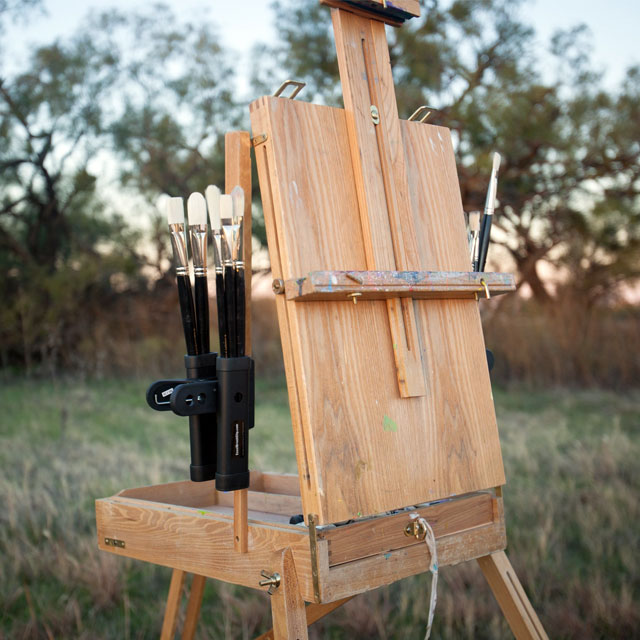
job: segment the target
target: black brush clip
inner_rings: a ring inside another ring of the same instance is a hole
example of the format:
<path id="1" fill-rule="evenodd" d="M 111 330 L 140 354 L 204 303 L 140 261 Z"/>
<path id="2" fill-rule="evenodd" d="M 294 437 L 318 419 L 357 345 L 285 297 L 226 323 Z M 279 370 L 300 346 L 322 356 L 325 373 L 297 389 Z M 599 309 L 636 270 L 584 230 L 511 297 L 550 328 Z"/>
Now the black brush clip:
<path id="1" fill-rule="evenodd" d="M 191 455 L 190 478 L 196 483 L 215 479 L 217 490 L 225 492 L 249 487 L 248 453 L 248 430 L 254 426 L 254 362 L 250 357 L 234 358 L 219 358 L 215 352 L 206 354 L 185 356 L 186 379 L 159 380 L 151 384 L 146 395 L 148 405 L 156 411 L 171 411 L 177 415 L 189 418 Z"/>
<path id="2" fill-rule="evenodd" d="M 248 448 L 248 430 L 254 426 L 254 360 L 249 357 L 237 357 L 229 358 L 217 357 L 218 399 L 217 405 L 218 415 L 216 490 L 232 491 L 249 487 Z"/>

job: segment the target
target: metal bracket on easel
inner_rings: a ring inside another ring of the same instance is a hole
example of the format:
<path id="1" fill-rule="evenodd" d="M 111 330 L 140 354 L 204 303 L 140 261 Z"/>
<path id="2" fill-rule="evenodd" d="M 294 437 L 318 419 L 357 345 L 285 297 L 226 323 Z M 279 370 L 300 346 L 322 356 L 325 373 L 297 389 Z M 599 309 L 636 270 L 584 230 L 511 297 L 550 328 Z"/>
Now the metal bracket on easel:
<path id="1" fill-rule="evenodd" d="M 416 109 L 412 115 L 407 119 L 410 121 L 417 121 L 421 123 L 427 122 L 433 113 L 440 111 L 434 108 L 427 105 L 422 105 Z"/>
<path id="2" fill-rule="evenodd" d="M 274 92 L 274 97 L 281 97 L 284 90 L 291 86 L 296 87 L 291 94 L 287 97 L 290 99 L 294 99 L 306 85 L 306 83 L 289 79 L 282 83 L 278 89 Z"/>

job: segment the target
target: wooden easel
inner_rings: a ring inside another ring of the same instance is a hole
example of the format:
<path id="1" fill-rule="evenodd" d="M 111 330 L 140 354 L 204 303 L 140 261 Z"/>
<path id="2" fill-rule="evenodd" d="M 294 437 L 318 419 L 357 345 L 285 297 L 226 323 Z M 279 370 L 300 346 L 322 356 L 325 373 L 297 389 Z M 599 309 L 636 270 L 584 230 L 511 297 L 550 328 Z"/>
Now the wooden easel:
<path id="1" fill-rule="evenodd" d="M 194 573 L 182 639 L 194 637 L 206 576 L 257 588 L 270 588 L 274 629 L 261 637 L 307 638 L 307 627 L 355 595 L 428 570 L 431 558 L 411 515 L 419 514 L 433 527 L 440 566 L 477 559 L 516 638 L 547 638 L 504 552 L 506 542 L 502 487 L 505 482 L 477 300 L 515 288 L 508 274 L 471 273 L 451 138 L 446 128 L 399 120 L 384 27 L 420 14 L 416 0 L 320 0 L 331 6 L 345 106 L 342 110 L 271 96 L 251 104 L 251 118 L 285 362 L 299 477 L 252 472 L 251 488 L 232 496 L 215 491 L 212 483 L 183 482 L 128 490 L 96 502 L 99 548 L 174 568 L 161 638 L 174 638 L 185 573 Z M 233 133 L 227 140 L 227 188 L 239 183 L 249 192 L 249 134 Z M 289 525 L 289 515 L 304 513 L 305 525 Z"/>

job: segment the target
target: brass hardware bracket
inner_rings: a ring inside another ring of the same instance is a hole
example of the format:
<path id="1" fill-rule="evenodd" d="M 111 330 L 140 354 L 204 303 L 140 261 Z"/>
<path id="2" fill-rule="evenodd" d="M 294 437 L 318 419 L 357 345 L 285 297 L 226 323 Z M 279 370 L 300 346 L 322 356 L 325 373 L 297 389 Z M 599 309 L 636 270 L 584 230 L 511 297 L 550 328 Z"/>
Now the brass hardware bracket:
<path id="1" fill-rule="evenodd" d="M 419 540 L 424 540 L 426 536 L 427 532 L 427 528 L 420 522 L 416 519 L 409 522 L 404 528 L 404 532 L 405 536 L 409 537 L 413 537 Z"/>
<path id="2" fill-rule="evenodd" d="M 428 120 L 434 112 L 438 112 L 438 109 L 425 105 L 421 105 L 423 106 L 418 107 L 414 113 L 407 119 L 410 121 L 418 121 L 425 124 Z"/>
<path id="3" fill-rule="evenodd" d="M 294 99 L 306 85 L 306 83 L 289 79 L 284 82 L 279 87 L 274 94 L 274 97 L 281 97 L 285 89 L 291 86 L 295 87 L 294 91 L 287 97 L 290 99 Z"/>
<path id="4" fill-rule="evenodd" d="M 265 142 L 268 138 L 268 134 L 267 133 L 263 133 L 258 135 L 251 138 L 251 143 L 253 147 L 255 147 Z"/>
<path id="5" fill-rule="evenodd" d="M 320 603 L 320 594 L 317 543 L 318 545 L 317 530 L 317 516 L 309 513 L 308 518 L 309 536 L 310 544 L 311 566 L 314 595 L 316 602 Z"/>
<path id="6" fill-rule="evenodd" d="M 272 596 L 274 592 L 280 585 L 281 581 L 281 577 L 279 573 L 275 572 L 271 574 L 262 569 L 261 575 L 264 579 L 258 582 L 259 586 L 263 587 L 268 586 L 268 594 Z"/>
<path id="7" fill-rule="evenodd" d="M 274 293 L 274 294 L 278 295 L 286 293 L 285 292 L 285 284 L 283 279 L 278 278 L 273 280 L 272 285 L 272 289 Z"/>
<path id="8" fill-rule="evenodd" d="M 378 125 L 380 122 L 379 110 L 378 109 L 375 105 L 371 105 L 370 107 L 371 117 L 374 125 Z"/>
<path id="9" fill-rule="evenodd" d="M 106 546 L 111 546 L 119 548 L 125 548 L 125 541 L 113 538 L 105 537 L 104 542 Z"/>

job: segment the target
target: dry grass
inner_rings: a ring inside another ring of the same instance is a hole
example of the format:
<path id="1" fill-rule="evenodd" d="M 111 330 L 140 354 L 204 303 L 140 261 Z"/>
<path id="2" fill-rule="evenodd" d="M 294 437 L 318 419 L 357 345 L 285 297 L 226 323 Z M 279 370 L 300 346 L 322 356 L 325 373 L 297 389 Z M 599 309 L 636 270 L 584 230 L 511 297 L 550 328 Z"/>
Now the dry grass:
<path id="1" fill-rule="evenodd" d="M 170 571 L 96 551 L 93 500 L 126 487 L 185 478 L 188 466 L 188 437 L 182 420 L 144 408 L 144 382 L 104 380 L 97 383 L 16 381 L 0 389 L 3 411 L 0 432 L 0 638 L 145 638 L 158 637 Z M 640 488 L 640 396 L 636 393 L 495 391 L 508 482 L 505 497 L 511 559 L 552 638 L 640 638 L 639 492 Z M 429 578 L 421 575 L 359 597 L 312 628 L 311 638 L 418 638 L 424 636 Z M 511 636 L 478 569 L 473 563 L 442 570 L 434 638 L 507 638 Z M 269 598 L 255 591 L 208 581 L 198 638 L 251 638 L 269 626 Z M 253 467 L 288 471 L 295 470 L 283 381 L 259 385 L 257 427 L 252 437 Z"/>

